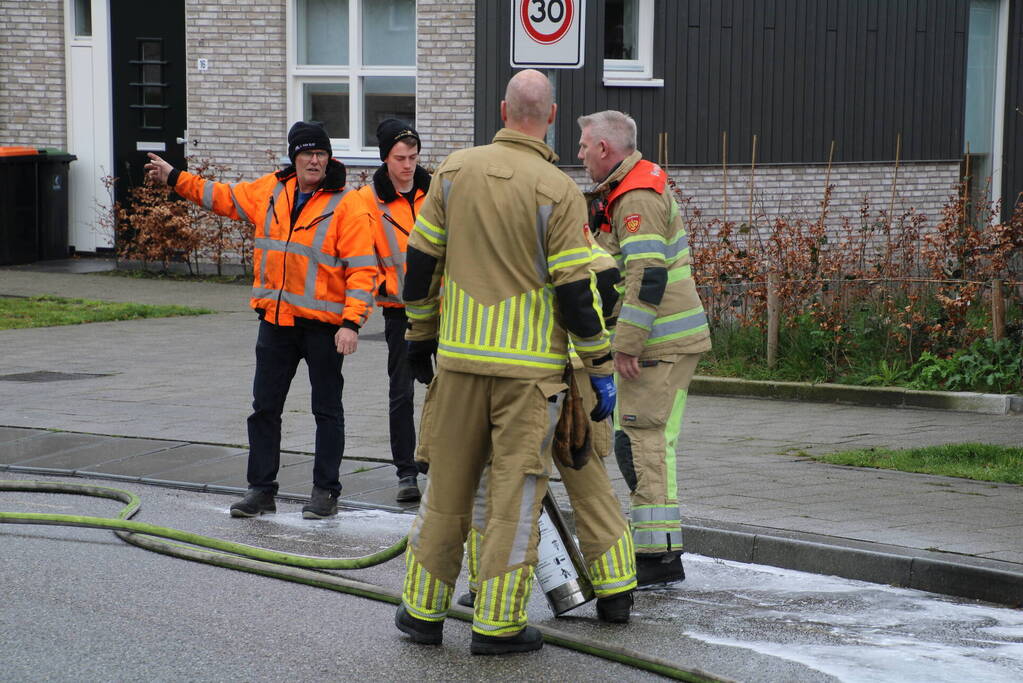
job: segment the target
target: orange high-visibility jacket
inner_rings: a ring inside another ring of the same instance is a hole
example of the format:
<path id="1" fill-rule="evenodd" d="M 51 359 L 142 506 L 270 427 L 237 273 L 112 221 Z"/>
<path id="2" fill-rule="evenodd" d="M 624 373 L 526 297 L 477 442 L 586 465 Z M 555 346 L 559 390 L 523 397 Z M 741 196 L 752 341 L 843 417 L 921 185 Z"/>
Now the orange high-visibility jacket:
<path id="1" fill-rule="evenodd" d="M 405 197 L 396 191 L 389 177 L 386 165 L 381 165 L 375 173 L 372 182 L 357 190 L 374 213 L 374 238 L 380 272 L 379 285 L 374 298 L 378 306 L 390 308 L 404 308 L 401 295 L 404 284 L 406 244 L 429 186 L 430 175 L 417 165 L 413 179 L 414 199 L 414 210 Z"/>
<path id="2" fill-rule="evenodd" d="M 297 317 L 357 329 L 364 324 L 371 310 L 377 275 L 377 260 L 373 246 L 373 215 L 358 193 L 344 187 L 345 167 L 331 158 L 323 182 L 292 221 L 292 209 L 298 192 L 294 167 L 266 175 L 255 181 L 234 184 L 216 183 L 180 170 L 168 178 L 177 194 L 220 215 L 248 221 L 255 226 L 253 266 L 255 272 L 250 306 L 260 312 L 264 320 L 276 325 L 293 326 Z"/>

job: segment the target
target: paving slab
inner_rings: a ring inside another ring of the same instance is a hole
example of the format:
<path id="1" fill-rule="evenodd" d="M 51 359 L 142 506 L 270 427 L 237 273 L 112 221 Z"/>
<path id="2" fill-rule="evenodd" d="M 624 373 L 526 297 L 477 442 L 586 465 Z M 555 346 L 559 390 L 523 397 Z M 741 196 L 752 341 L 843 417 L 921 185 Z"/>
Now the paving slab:
<path id="1" fill-rule="evenodd" d="M 72 449 L 58 450 L 50 454 L 38 455 L 29 459 L 14 460 L 7 448 L 10 444 L 0 444 L 0 462 L 9 462 L 13 469 L 29 470 L 34 469 L 53 469 L 73 471 L 87 470 L 105 463 L 113 463 L 123 459 L 145 454 L 157 452 L 180 446 L 181 442 L 144 439 L 127 439 L 93 435 L 81 435 L 82 439 L 79 447 Z"/>

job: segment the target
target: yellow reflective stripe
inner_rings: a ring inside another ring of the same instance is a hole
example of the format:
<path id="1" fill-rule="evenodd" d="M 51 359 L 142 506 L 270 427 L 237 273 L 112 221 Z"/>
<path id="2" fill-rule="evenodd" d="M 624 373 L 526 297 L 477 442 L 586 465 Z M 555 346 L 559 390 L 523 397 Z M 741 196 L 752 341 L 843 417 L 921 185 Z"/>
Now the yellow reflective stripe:
<path id="1" fill-rule="evenodd" d="M 592 257 L 589 246 L 575 248 L 554 254 L 548 257 L 547 262 L 548 272 L 552 273 L 558 270 L 578 265 L 591 263 Z"/>
<path id="2" fill-rule="evenodd" d="M 449 605 L 453 588 L 433 577 L 415 557 L 410 545 L 406 552 L 406 572 L 403 590 L 402 601 L 409 613 L 418 618 L 430 621 L 440 621 L 444 619 Z"/>
<path id="3" fill-rule="evenodd" d="M 684 279 L 688 279 L 692 277 L 692 270 L 690 265 L 670 269 L 668 273 L 668 282 L 669 284 L 680 281 Z"/>
<path id="4" fill-rule="evenodd" d="M 416 220 L 414 231 L 423 235 L 426 239 L 435 244 L 441 246 L 446 245 L 446 233 L 445 229 L 434 225 L 428 221 L 420 214 Z"/>

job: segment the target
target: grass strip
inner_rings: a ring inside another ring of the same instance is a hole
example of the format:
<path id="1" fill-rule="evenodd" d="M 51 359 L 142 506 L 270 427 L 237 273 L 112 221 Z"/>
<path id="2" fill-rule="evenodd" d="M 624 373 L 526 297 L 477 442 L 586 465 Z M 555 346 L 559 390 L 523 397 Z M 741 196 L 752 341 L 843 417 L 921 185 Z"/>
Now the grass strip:
<path id="1" fill-rule="evenodd" d="M 211 314 L 213 310 L 173 305 L 154 305 L 108 302 L 43 295 L 30 297 L 0 297 L 0 330 L 11 329 L 72 325 L 95 322 L 104 322 L 192 315 Z"/>
<path id="2" fill-rule="evenodd" d="M 821 456 L 809 456 L 817 460 L 833 464 L 896 470 L 900 471 L 966 478 L 976 480 L 1023 485 L 1023 448 L 974 443 L 966 443 L 895 450 L 874 448 L 847 451 Z"/>

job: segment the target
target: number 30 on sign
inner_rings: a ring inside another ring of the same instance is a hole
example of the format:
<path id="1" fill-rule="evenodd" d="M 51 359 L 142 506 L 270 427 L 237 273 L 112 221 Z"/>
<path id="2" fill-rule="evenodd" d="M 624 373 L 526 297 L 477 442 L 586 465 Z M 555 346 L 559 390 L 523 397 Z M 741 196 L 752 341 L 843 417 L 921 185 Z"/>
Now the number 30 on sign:
<path id="1" fill-rule="evenodd" d="M 512 32 L 511 65 L 515 67 L 550 68 L 580 68 L 583 64 L 583 31 L 585 12 L 585 0 L 512 0 Z"/>

